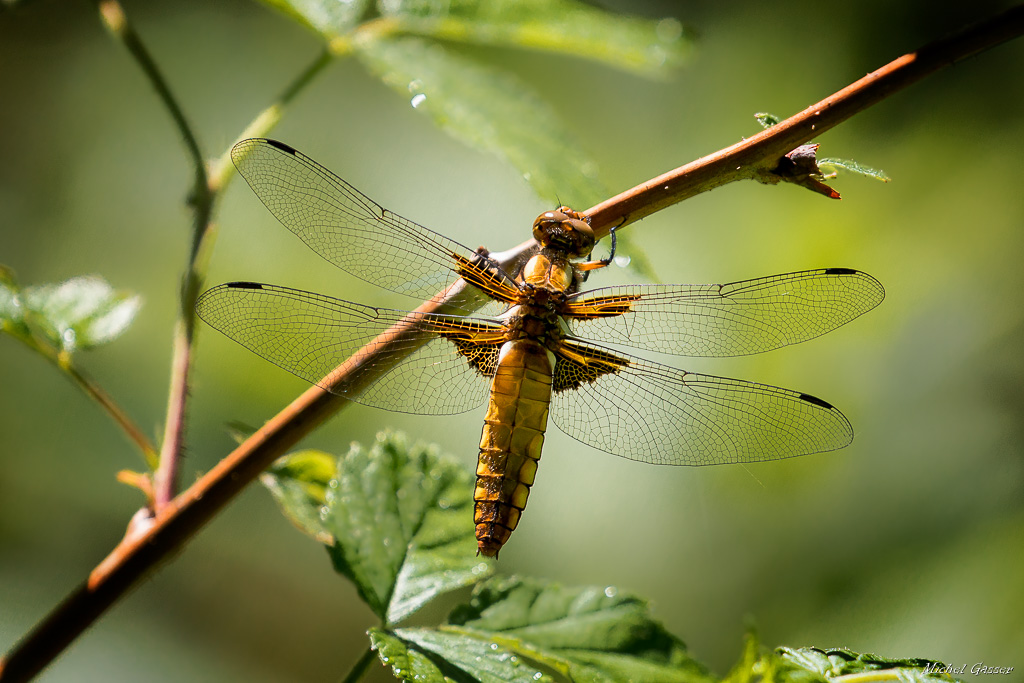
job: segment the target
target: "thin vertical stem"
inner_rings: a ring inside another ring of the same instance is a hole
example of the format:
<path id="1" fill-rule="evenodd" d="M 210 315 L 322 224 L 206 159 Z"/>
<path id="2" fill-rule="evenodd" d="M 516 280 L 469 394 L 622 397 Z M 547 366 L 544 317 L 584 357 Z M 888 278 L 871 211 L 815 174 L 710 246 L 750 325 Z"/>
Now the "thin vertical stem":
<path id="1" fill-rule="evenodd" d="M 192 246 L 181 288 L 179 318 L 175 325 L 165 435 L 154 483 L 154 503 L 157 511 L 161 509 L 175 496 L 180 457 L 183 445 L 189 382 L 196 323 L 195 305 L 205 277 L 206 267 L 215 232 L 211 220 L 215 202 L 233 175 L 229 148 L 213 166 L 208 177 L 204 166 L 201 191 L 197 184 Z M 266 134 L 279 122 L 285 108 L 332 59 L 332 55 L 325 50 L 291 82 L 274 102 L 256 117 L 243 133 L 242 138 Z"/>
<path id="2" fill-rule="evenodd" d="M 368 647 L 358 661 L 354 665 L 342 681 L 342 683 L 354 683 L 360 679 L 366 671 L 369 665 L 375 658 L 375 654 L 373 650 Z"/>

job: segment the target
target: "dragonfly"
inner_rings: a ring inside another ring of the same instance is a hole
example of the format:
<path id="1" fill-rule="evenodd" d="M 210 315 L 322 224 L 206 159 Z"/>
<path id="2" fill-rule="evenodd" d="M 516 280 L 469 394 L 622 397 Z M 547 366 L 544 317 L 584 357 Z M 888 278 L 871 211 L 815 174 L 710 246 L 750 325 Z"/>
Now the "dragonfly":
<path id="1" fill-rule="evenodd" d="M 297 376 L 358 403 L 392 411 L 430 415 L 456 414 L 487 405 L 479 448 L 474 516 L 479 555 L 496 556 L 517 526 L 534 483 L 549 417 L 562 431 L 584 444 L 625 458 L 655 464 L 696 466 L 767 461 L 843 448 L 854 439 L 850 421 L 831 404 L 808 393 L 680 369 L 634 356 L 619 346 L 690 357 L 723 357 L 761 353 L 821 336 L 877 306 L 884 297 L 883 285 L 866 273 L 850 268 L 821 268 L 723 284 L 687 285 L 623 285 L 581 290 L 586 277 L 611 263 L 616 235 L 611 231 L 611 255 L 592 260 L 596 237 L 585 215 L 564 207 L 542 213 L 533 223 L 534 253 L 517 272 L 507 272 L 483 249 L 474 250 L 388 211 L 318 163 L 284 143 L 264 138 L 239 141 L 231 153 L 234 165 L 269 211 L 318 255 L 357 278 L 418 299 L 428 299 L 461 280 L 491 303 L 482 311 L 430 312 L 380 308 L 277 285 L 232 281 L 203 292 L 196 305 L 199 317 L 234 341 Z M 371 384 L 344 390 L 330 378 L 359 349 L 380 350 L 383 375 Z"/>

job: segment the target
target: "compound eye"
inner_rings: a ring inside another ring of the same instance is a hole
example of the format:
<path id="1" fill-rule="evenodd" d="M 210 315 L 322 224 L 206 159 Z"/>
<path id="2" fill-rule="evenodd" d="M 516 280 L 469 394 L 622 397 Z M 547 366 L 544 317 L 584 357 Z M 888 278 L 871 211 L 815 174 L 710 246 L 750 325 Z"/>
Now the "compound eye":
<path id="1" fill-rule="evenodd" d="M 533 235 L 537 242 L 546 247 L 551 243 L 556 233 L 560 230 L 559 226 L 569 218 L 566 214 L 558 210 L 547 211 L 538 216 L 533 225 Z"/>
<path id="2" fill-rule="evenodd" d="M 561 211 L 556 210 L 554 211 L 547 211 L 538 216 L 533 226 L 535 230 L 544 223 L 559 223 L 568 219 L 569 217 Z"/>
<path id="3" fill-rule="evenodd" d="M 596 241 L 593 229 L 583 220 L 570 218 L 562 222 L 562 225 L 569 234 L 568 236 L 571 243 L 572 256 L 577 257 L 581 257 L 587 255 L 592 249 Z"/>

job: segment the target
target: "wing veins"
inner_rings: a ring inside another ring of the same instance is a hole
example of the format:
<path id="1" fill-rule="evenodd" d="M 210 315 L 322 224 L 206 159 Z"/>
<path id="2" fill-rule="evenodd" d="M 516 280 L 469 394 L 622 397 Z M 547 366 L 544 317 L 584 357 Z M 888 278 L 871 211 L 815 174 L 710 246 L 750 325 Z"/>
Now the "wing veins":
<path id="1" fill-rule="evenodd" d="M 396 411 L 425 414 L 451 414 L 475 408 L 486 399 L 488 382 L 461 352 L 457 342 L 486 346 L 499 342 L 505 332 L 497 321 L 481 318 L 377 308 L 289 288 L 253 283 L 229 283 L 206 291 L 197 304 L 197 312 L 208 324 L 262 357 L 312 383 L 357 402 Z M 352 354 L 361 349 L 380 350 L 383 355 L 370 355 L 352 370 L 357 373 L 383 368 L 375 382 L 351 392 L 329 380 Z M 406 325 L 397 337 L 394 332 L 395 325 Z"/>
<path id="2" fill-rule="evenodd" d="M 618 368 L 579 384 L 576 388 L 557 391 L 552 404 L 552 420 L 569 435 L 596 448 L 631 459 L 663 464 L 698 465 L 769 460 L 842 448 L 853 438 L 847 418 L 826 402 L 806 399 L 806 394 L 768 385 L 685 371 L 611 351 L 602 347 L 572 343 L 570 350 L 584 361 L 589 353 L 598 363 L 606 353 L 622 362 Z"/>
<path id="3" fill-rule="evenodd" d="M 237 143 L 231 155 L 240 172 L 263 202 L 279 220 L 320 256 L 357 277 L 404 294 L 420 298 L 432 297 L 441 287 L 453 284 L 460 275 L 457 269 L 460 257 L 471 261 L 477 252 L 388 210 L 315 161 L 283 144 L 263 139 L 251 139 Z M 513 281 L 492 262 L 487 267 L 500 273 L 500 280 Z M 413 282 L 402 282 L 397 278 L 410 274 Z M 377 255 L 372 245 L 379 245 L 386 253 Z M 388 274 L 382 278 L 378 273 L 379 269 Z"/>
<path id="4" fill-rule="evenodd" d="M 849 269 L 819 269 L 785 274 L 721 285 L 628 285 L 603 288 L 577 294 L 569 300 L 564 311 L 574 324 L 573 330 L 579 338 L 625 345 L 671 354 L 713 357 L 758 353 L 820 336 L 849 322 L 879 304 L 885 295 L 881 285 L 867 274 Z"/>

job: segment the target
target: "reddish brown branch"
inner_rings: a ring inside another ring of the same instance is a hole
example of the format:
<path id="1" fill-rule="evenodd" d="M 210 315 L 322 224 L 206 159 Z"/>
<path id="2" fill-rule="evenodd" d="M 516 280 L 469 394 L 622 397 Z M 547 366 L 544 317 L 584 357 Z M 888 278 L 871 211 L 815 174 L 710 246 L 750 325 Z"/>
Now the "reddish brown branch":
<path id="1" fill-rule="evenodd" d="M 168 504 L 155 519 L 141 525 L 92 572 L 90 578 L 19 642 L 0 666 L 0 681 L 26 680 L 40 671 L 143 575 L 176 550 L 273 461 L 348 402 L 315 386 L 300 396 L 190 488 Z M 686 198 L 735 180 L 758 178 L 775 166 L 783 154 L 932 72 L 1024 33 L 1024 7 L 1019 6 L 990 20 L 896 60 L 819 103 L 756 136 L 653 179 L 586 211 L 599 235 L 607 234 L 609 227 L 631 223 Z M 385 373 L 400 357 L 386 350 L 376 353 L 363 350 L 331 374 L 331 385 L 340 391 L 355 391 Z M 465 305 L 474 295 L 462 288 L 421 307 L 419 311 L 445 311 L 441 302 Z M 529 241 L 495 258 L 510 269 L 533 247 Z M 404 333 L 401 324 L 384 336 L 401 337 Z"/>
<path id="2" fill-rule="evenodd" d="M 737 180 L 758 179 L 775 167 L 783 155 L 900 90 L 937 71 L 1024 33 L 1024 6 L 1019 5 L 996 16 L 899 58 L 784 121 L 750 138 L 666 173 L 603 202 L 585 212 L 599 236 L 606 235 L 609 227 L 626 225 L 697 194 Z"/>

